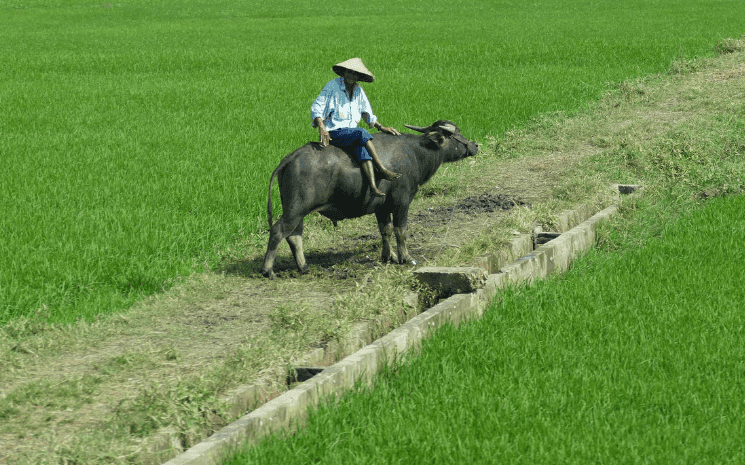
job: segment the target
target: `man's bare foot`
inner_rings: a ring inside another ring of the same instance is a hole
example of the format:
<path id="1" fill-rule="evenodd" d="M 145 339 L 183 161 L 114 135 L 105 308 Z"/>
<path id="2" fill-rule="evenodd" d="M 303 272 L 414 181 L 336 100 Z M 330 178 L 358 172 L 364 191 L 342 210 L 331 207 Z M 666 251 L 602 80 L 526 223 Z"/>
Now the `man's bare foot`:
<path id="1" fill-rule="evenodd" d="M 372 190 L 375 197 L 381 198 L 385 197 L 386 194 L 382 192 L 378 189 L 377 188 L 373 188 Z"/>
<path id="2" fill-rule="evenodd" d="M 402 175 L 400 173 L 396 173 L 388 170 L 381 170 L 380 173 L 380 177 L 383 179 L 391 180 L 395 180 L 401 178 Z"/>

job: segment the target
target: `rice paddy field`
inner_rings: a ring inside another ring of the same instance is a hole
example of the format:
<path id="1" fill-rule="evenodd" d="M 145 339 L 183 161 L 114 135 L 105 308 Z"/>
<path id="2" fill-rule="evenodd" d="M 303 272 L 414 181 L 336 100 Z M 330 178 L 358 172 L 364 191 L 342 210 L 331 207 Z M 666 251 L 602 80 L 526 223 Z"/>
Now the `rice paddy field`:
<path id="1" fill-rule="evenodd" d="M 306 426 L 293 435 L 274 436 L 225 460 L 223 464 L 284 463 L 366 464 L 407 463 L 743 463 L 745 457 L 743 416 L 745 412 L 745 316 L 742 311 L 745 300 L 745 253 L 740 245 L 745 236 L 745 196 L 718 199 L 672 223 L 646 218 L 644 232 L 634 234 L 635 241 L 614 238 L 614 252 L 595 250 L 575 263 L 567 274 L 505 292 L 481 318 L 456 328 L 444 327 L 423 343 L 421 353 L 393 365 L 379 375 L 373 388 L 361 388 L 312 412 Z M 648 205 L 641 217 L 664 212 Z M 644 247 L 634 242 L 646 234 Z"/>
<path id="2" fill-rule="evenodd" d="M 276 2 L 184 0 L 180 1 L 105 3 L 70 0 L 5 0 L 0 7 L 0 297 L 0 325 L 21 317 L 39 317 L 52 322 L 71 322 L 121 310 L 146 295 L 153 294 L 198 270 L 217 270 L 240 256 L 246 247 L 264 243 L 266 190 L 270 173 L 284 155 L 318 135 L 310 126 L 309 105 L 332 75 L 331 65 L 359 55 L 378 79 L 364 87 L 381 122 L 402 129 L 404 124 L 426 125 L 440 118 L 455 121 L 467 137 L 479 140 L 527 122 L 533 116 L 554 111 L 575 112 L 603 94 L 610 86 L 634 77 L 666 71 L 674 60 L 712 55 L 714 45 L 724 37 L 738 37 L 744 32 L 745 3 L 736 0 L 582 1 L 577 0 L 497 1 L 402 1 L 313 3 L 297 0 Z"/>

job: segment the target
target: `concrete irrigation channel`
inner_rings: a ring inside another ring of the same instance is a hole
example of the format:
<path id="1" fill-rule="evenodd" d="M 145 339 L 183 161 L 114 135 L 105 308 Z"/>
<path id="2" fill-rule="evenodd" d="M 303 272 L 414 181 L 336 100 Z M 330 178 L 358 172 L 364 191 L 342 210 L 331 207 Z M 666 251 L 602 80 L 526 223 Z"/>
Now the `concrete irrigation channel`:
<path id="1" fill-rule="evenodd" d="M 177 434 L 171 429 L 162 430 L 152 438 L 145 451 L 149 458 L 146 463 L 159 463 L 172 457 L 165 465 L 214 465 L 233 447 L 245 441 L 257 441 L 269 433 L 287 429 L 303 421 L 309 409 L 328 397 L 341 395 L 358 383 L 371 384 L 379 370 L 388 362 L 420 344 L 422 340 L 444 324 L 454 324 L 480 317 L 502 287 L 540 280 L 553 273 L 566 271 L 573 260 L 595 245 L 597 224 L 617 212 L 617 206 L 613 205 L 593 215 L 588 207 L 579 207 L 560 216 L 557 231 L 544 232 L 537 228 L 532 233 L 518 236 L 497 256 L 479 257 L 478 267 L 460 268 L 421 268 L 414 271 L 420 281 L 432 289 L 442 300 L 379 339 L 371 341 L 372 328 L 366 323 L 359 323 L 345 341 L 315 350 L 296 362 L 285 380 L 292 388 L 281 393 L 268 388 L 272 382 L 259 382 L 236 389 L 226 400 L 236 418 L 243 412 L 249 412 L 186 451 L 181 452 Z M 639 186 L 614 185 L 620 194 L 632 194 L 639 190 Z M 412 292 L 411 299 L 416 300 L 418 296 Z"/>

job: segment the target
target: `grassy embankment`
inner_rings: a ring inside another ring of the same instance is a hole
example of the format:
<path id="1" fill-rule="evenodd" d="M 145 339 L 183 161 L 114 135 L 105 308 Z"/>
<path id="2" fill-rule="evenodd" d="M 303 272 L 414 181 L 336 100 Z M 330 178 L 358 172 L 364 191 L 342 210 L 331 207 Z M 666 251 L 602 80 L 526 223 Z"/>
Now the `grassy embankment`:
<path id="1" fill-rule="evenodd" d="M 745 458 L 743 445 L 745 405 L 745 257 L 745 196 L 718 198 L 691 212 L 673 196 L 632 201 L 632 227 L 617 219 L 603 230 L 602 248 L 577 261 L 568 273 L 529 286 L 505 290 L 481 320 L 443 328 L 423 344 L 420 352 L 386 369 L 371 388 L 360 389 L 313 412 L 304 428 L 292 437 L 273 437 L 226 460 L 226 464 L 271 463 L 593 463 L 597 462 L 648 463 L 741 463 Z"/>
<path id="2" fill-rule="evenodd" d="M 456 121 L 467 136 L 481 140 L 527 121 L 530 117 L 554 110 L 573 111 L 600 97 L 609 83 L 664 70 L 676 56 L 707 56 L 719 38 L 739 36 L 745 6 L 738 2 L 668 0 L 651 5 L 645 1 L 584 3 L 567 0 L 527 4 L 510 2 L 429 2 L 426 9 L 412 2 L 368 4 L 288 2 L 280 8 L 252 2 L 183 2 L 108 4 L 34 1 L 5 3 L 0 20 L 0 101 L 4 110 L 0 123 L 0 198 L 0 325 L 21 317 L 39 317 L 50 323 L 64 323 L 116 312 L 198 270 L 220 269 L 241 258 L 247 248 L 264 246 L 266 184 L 270 172 L 283 155 L 316 136 L 308 121 L 308 105 L 331 75 L 329 65 L 359 54 L 380 79 L 366 89 L 381 120 L 390 125 L 427 124 L 442 117 Z M 339 34 L 340 30 L 365 31 L 354 35 Z"/>

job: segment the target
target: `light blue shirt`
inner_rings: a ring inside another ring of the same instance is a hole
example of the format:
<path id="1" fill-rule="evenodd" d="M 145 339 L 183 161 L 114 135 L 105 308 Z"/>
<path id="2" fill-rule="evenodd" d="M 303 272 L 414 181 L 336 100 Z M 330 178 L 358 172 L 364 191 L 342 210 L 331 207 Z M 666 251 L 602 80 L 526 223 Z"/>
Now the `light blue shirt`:
<path id="1" fill-rule="evenodd" d="M 327 130 L 331 131 L 342 128 L 356 128 L 363 117 L 371 129 L 377 121 L 365 93 L 359 84 L 355 85 L 351 101 L 347 93 L 343 77 L 328 82 L 314 102 L 311 107 L 311 115 L 314 127 L 316 127 L 315 118 L 321 117 Z"/>

